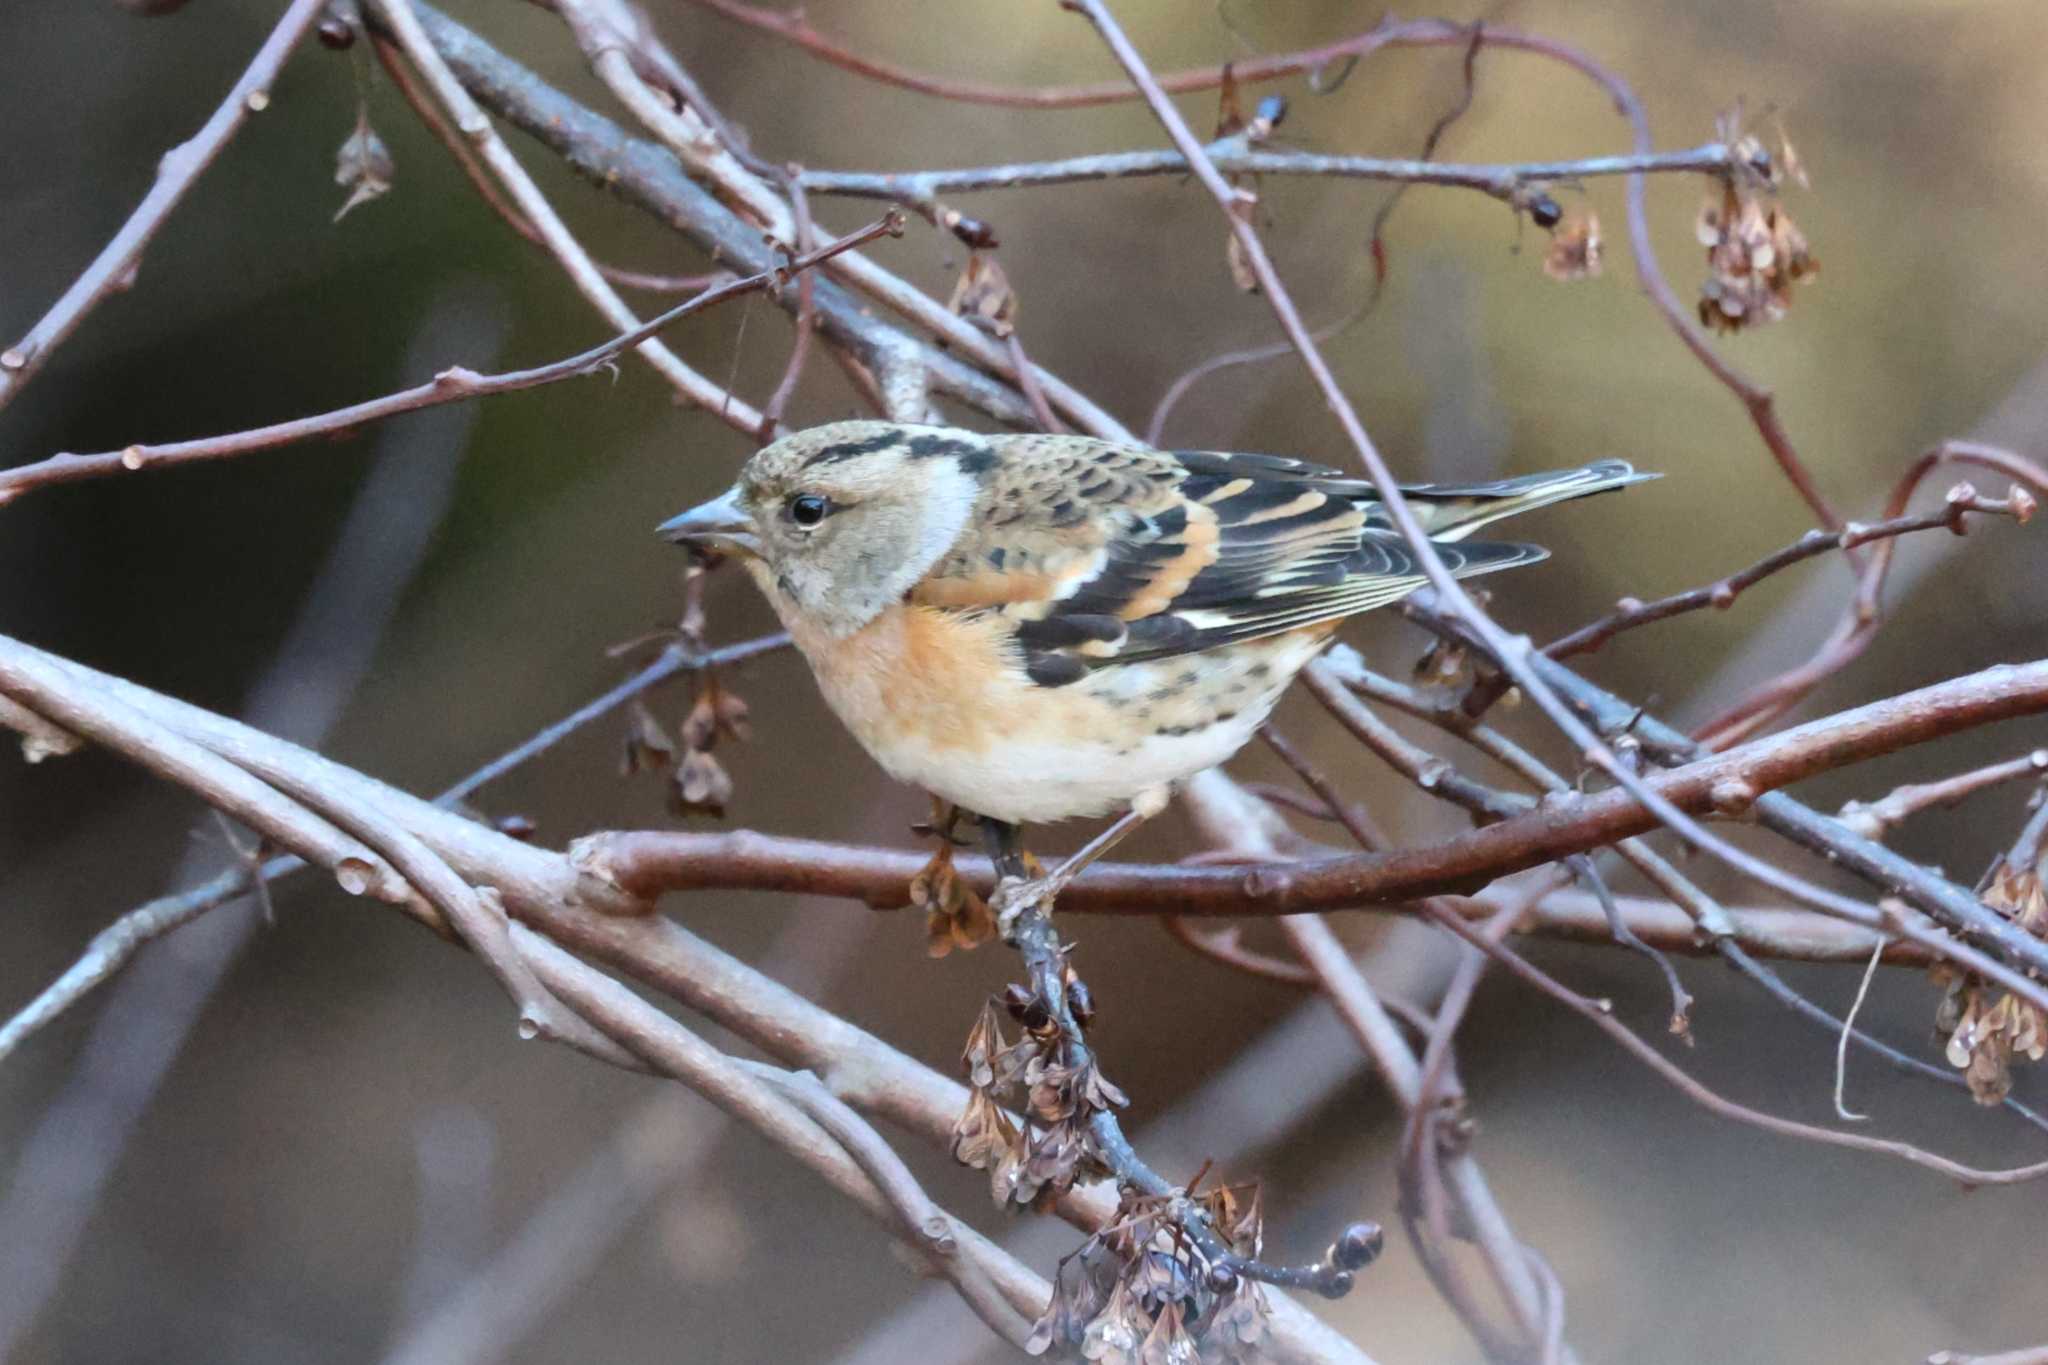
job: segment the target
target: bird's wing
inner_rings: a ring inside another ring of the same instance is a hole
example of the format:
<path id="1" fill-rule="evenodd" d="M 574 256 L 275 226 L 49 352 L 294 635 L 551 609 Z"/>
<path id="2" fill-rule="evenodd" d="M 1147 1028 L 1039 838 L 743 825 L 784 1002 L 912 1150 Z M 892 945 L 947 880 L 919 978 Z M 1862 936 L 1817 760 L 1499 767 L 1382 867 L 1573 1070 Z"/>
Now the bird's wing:
<path id="1" fill-rule="evenodd" d="M 1325 622 L 1400 600 L 1425 581 L 1398 535 L 1377 524 L 1369 486 L 1321 467 L 1278 457 L 1200 452 L 1158 452 L 1111 443 L 1007 437 L 967 531 L 911 595 L 913 603 L 998 614 L 1012 620 L 1029 676 L 1049 686 L 1075 681 L 1106 662 L 1183 654 Z M 1460 576 L 1537 561 L 1545 553 L 1532 545 L 1444 545 L 1445 558 Z"/>

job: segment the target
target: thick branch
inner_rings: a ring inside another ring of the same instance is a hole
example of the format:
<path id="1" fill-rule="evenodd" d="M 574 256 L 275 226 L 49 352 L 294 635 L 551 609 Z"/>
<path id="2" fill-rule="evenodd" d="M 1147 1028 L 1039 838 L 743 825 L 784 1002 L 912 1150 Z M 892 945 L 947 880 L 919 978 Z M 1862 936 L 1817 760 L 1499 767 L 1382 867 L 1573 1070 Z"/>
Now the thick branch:
<path id="1" fill-rule="evenodd" d="M 1471 891 L 1491 879 L 1655 829 L 1659 821 L 1627 791 L 1615 789 L 1562 800 L 1425 847 L 1315 861 L 1282 868 L 1109 868 L 1085 872 L 1062 897 L 1062 909 L 1155 913 L 1174 908 L 1185 914 L 1277 914 L 1348 907 L 1438 893 Z M 1992 668 L 1829 717 L 1645 779 L 1655 794 L 1687 811 L 1741 813 L 1766 792 L 1828 770 L 1982 724 L 2048 710 L 2048 661 Z M 583 844 L 584 865 L 637 897 L 689 886 L 705 886 L 771 862 L 761 835 L 700 835 L 648 832 L 599 835 Z M 774 890 L 846 894 L 856 888 L 838 878 L 853 870 L 815 855 L 829 845 L 806 845 L 807 854 L 784 865 Z M 888 899 L 878 880 L 864 883 L 857 894 Z"/>

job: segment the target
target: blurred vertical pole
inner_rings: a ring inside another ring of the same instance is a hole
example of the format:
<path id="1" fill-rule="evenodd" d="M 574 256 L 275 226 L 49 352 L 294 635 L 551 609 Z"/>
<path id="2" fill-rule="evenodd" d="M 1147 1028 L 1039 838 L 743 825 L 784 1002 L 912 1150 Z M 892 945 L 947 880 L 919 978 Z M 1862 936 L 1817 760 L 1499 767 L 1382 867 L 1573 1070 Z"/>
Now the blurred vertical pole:
<path id="1" fill-rule="evenodd" d="M 60 1285 L 100 1195 L 146 1108 L 212 993 L 259 925 L 258 907 L 246 899 L 223 907 L 147 949 L 106 992 L 104 1005 L 72 1073 L 26 1140 L 0 1197 L 0 1359 L 11 1357 Z M 378 432 L 377 457 L 292 628 L 241 709 L 247 723 L 303 745 L 317 748 L 358 685 L 449 507 L 460 456 L 476 423 L 474 404 L 436 407 Z M 472 289 L 447 295 L 431 306 L 402 361 L 402 374 L 432 373 L 458 354 L 486 360 L 496 355 L 507 329 L 503 304 L 494 294 Z M 215 871 L 221 857 L 211 849 L 197 849 L 182 860 L 170 883 L 180 888 Z"/>

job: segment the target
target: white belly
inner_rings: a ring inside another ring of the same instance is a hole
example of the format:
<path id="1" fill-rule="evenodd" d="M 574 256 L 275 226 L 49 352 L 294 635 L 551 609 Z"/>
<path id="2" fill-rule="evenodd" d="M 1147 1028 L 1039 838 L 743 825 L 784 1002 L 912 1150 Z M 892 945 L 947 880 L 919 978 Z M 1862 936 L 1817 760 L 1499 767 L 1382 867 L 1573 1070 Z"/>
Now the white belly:
<path id="1" fill-rule="evenodd" d="M 1032 702 L 1061 709 L 1041 713 L 1041 724 L 1012 723 L 994 743 L 939 752 L 916 746 L 871 745 L 871 751 L 893 775 L 971 811 L 1014 823 L 1040 823 L 1121 812 L 1140 794 L 1171 787 L 1230 758 L 1252 738 L 1298 670 L 1321 648 L 1322 638 L 1298 638 L 1276 652 L 1271 640 L 1202 654 L 1108 667 L 1066 688 L 1038 691 Z M 1038 709 L 1028 704 L 994 709 L 998 718 Z"/>

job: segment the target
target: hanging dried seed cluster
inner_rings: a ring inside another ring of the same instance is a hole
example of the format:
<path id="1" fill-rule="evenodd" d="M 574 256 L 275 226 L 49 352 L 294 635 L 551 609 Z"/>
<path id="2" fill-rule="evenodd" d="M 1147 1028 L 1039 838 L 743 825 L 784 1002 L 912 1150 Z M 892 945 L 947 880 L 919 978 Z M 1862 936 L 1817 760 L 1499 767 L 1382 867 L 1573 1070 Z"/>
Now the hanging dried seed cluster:
<path id="1" fill-rule="evenodd" d="M 1224 65 L 1214 141 L 1242 136 L 1247 146 L 1256 147 L 1269 141 L 1286 116 L 1288 108 L 1285 97 L 1271 96 L 1261 99 L 1249 119 L 1243 112 L 1238 85 L 1230 64 Z M 1249 172 L 1230 172 L 1224 177 L 1235 193 L 1226 211 L 1249 224 L 1255 221 L 1261 200 L 1259 176 Z M 1251 260 L 1235 231 L 1226 232 L 1226 260 L 1234 285 L 1242 292 L 1257 293 L 1260 286 Z"/>
<path id="2" fill-rule="evenodd" d="M 1793 286 L 1819 269 L 1803 234 L 1777 198 L 1787 177 L 1804 187 L 1806 178 L 1789 140 L 1780 138 L 1781 153 L 1775 159 L 1756 136 L 1740 134 L 1736 115 L 1722 120 L 1721 139 L 1731 148 L 1729 172 L 1719 192 L 1708 197 L 1697 220 L 1697 237 L 1706 250 L 1708 272 L 1701 286 L 1698 310 L 1702 324 L 1719 332 L 1732 332 L 1779 320 L 1790 307 Z"/>
<path id="3" fill-rule="evenodd" d="M 2048 1019 L 2040 1008 L 1992 986 L 1980 977 L 1945 963 L 1934 966 L 1932 976 L 1947 988 L 1936 1015 L 1936 1028 L 1947 1036 L 1946 1055 L 1951 1064 L 1962 1070 L 1972 1095 L 1980 1104 L 1993 1105 L 2004 1101 L 2012 1086 L 2011 1064 L 2016 1054 L 2038 1062 L 2048 1053 Z M 2048 899 L 2037 868 L 2015 869 L 2001 859 L 1983 893 L 1982 901 L 2037 937 L 2048 937 Z"/>
<path id="4" fill-rule="evenodd" d="M 1135 1196 L 1126 1192 L 1114 1219 L 1059 1264 L 1050 1305 L 1035 1326 L 1026 1349 L 1115 1365 L 1234 1365 L 1269 1359 L 1263 1348 L 1271 1311 L 1260 1286 L 1224 1265 L 1212 1266 L 1185 1230 L 1188 1211 L 1199 1209 L 1234 1254 L 1251 1259 L 1260 1251 L 1262 1215 L 1256 1189 L 1219 1187 L 1204 1195 Z"/>
<path id="5" fill-rule="evenodd" d="M 721 818 L 734 790 L 731 777 L 711 752 L 721 735 L 743 743 L 750 735 L 747 703 L 705 671 L 696 700 L 680 726 L 678 744 L 643 701 L 636 699 L 632 705 L 621 768 L 626 777 L 641 771 L 656 771 L 668 774 L 670 804 L 679 814 L 707 813 Z"/>
<path id="6" fill-rule="evenodd" d="M 927 953 L 934 958 L 944 957 L 956 948 L 971 949 L 995 936 L 997 921 L 986 900 L 958 873 L 954 861 L 954 828 L 960 818 L 957 810 L 934 798 L 932 823 L 919 831 L 932 833 L 940 840 L 940 849 L 909 885 L 910 905 L 926 913 Z M 1030 875 L 1043 875 L 1034 865 Z"/>
<path id="7" fill-rule="evenodd" d="M 970 1085 L 970 1100 L 953 1133 L 953 1153 L 963 1164 L 989 1172 L 992 1198 L 1000 1207 L 1045 1206 L 1083 1177 L 1098 1178 L 1111 1174 L 1097 1152 L 1089 1123 L 1096 1113 L 1126 1105 L 1126 1096 L 1104 1077 L 1085 1047 L 1074 1047 L 1043 1000 L 1023 986 L 1011 986 L 1002 1003 L 1023 1031 L 1015 1043 L 1005 1040 L 995 1002 L 986 1003 L 966 1042 L 962 1060 Z M 1086 991 L 1069 967 L 1062 967 L 1069 1005 L 1078 1024 L 1084 1026 L 1093 1013 Z M 1005 1106 L 1014 1099 L 1025 1112 L 1022 1127 L 1011 1120 Z"/>
<path id="8" fill-rule="evenodd" d="M 1552 279 L 1567 282 L 1598 276 L 1602 272 L 1604 244 L 1597 215 L 1588 210 L 1562 220 L 1553 228 L 1550 243 L 1543 261 L 1544 272 Z"/>

